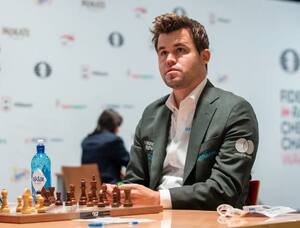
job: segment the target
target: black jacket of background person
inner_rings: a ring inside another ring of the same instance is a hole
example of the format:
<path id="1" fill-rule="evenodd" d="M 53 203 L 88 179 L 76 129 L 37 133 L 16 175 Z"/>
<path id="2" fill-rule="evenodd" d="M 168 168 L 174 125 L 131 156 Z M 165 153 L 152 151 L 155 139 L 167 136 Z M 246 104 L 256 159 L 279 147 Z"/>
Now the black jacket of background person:
<path id="1" fill-rule="evenodd" d="M 121 165 L 126 167 L 129 161 L 129 154 L 125 147 L 122 139 L 116 135 L 112 133 L 107 131 L 103 131 L 103 132 L 88 136 L 83 140 L 81 145 L 82 149 L 82 155 L 81 162 L 82 164 L 97 163 L 99 170 L 102 183 L 116 183 L 121 181 L 120 173 Z"/>
<path id="2" fill-rule="evenodd" d="M 235 207 L 243 207 L 248 193 L 249 180 L 251 179 L 251 171 L 255 158 L 258 146 L 258 123 L 254 112 L 251 106 L 246 100 L 231 93 L 215 87 L 208 81 L 198 101 L 193 120 L 191 130 L 183 176 L 183 186 L 170 189 L 171 200 L 173 209 L 189 209 L 216 210 L 217 206 L 223 203 L 229 204 Z M 130 154 L 130 161 L 128 165 L 125 180 L 129 182 L 141 184 L 154 190 L 159 186 L 161 177 L 163 176 L 163 164 L 166 154 L 166 150 L 170 128 L 171 112 L 165 105 L 168 95 L 149 105 L 146 109 L 136 129 L 135 139 Z"/>

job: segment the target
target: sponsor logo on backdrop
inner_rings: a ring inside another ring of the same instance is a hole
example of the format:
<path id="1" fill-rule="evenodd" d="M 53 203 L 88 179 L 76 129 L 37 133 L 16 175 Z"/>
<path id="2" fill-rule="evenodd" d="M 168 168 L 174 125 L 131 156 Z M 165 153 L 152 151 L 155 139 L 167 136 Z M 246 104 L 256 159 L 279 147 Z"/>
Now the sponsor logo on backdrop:
<path id="1" fill-rule="evenodd" d="M 147 15 L 147 9 L 144 7 L 136 7 L 134 10 L 134 12 L 136 16 L 136 17 L 140 18 L 146 15 Z"/>
<path id="2" fill-rule="evenodd" d="M 115 32 L 117 31 L 113 32 L 109 35 L 108 39 L 111 46 L 116 47 L 121 47 L 124 43 L 124 39 L 123 35 L 119 32 Z"/>
<path id="3" fill-rule="evenodd" d="M 108 104 L 104 104 L 100 107 L 103 109 L 113 109 L 117 110 L 124 109 L 133 109 L 136 107 L 132 104 L 126 104 L 110 103 L 106 103 Z"/>
<path id="4" fill-rule="evenodd" d="M 280 98 L 281 108 L 280 112 L 281 116 L 281 122 L 280 126 L 281 138 L 282 162 L 285 165 L 300 165 L 300 90 L 282 89 L 280 92 Z"/>
<path id="5" fill-rule="evenodd" d="M 209 16 L 209 24 L 212 25 L 217 24 L 215 23 L 220 23 L 227 24 L 231 23 L 231 20 L 228 18 L 218 16 L 214 13 L 210 13 Z"/>
<path id="6" fill-rule="evenodd" d="M 62 102 L 60 99 L 56 99 L 55 104 L 56 108 L 67 110 L 79 110 L 86 109 L 87 107 L 87 105 L 83 104 L 75 104 Z"/>
<path id="7" fill-rule="evenodd" d="M 1 97 L 1 111 L 10 111 L 12 106 L 12 102 L 11 97 L 9 97 L 3 96 L 5 97 Z"/>
<path id="8" fill-rule="evenodd" d="M 81 68 L 81 75 L 83 79 L 90 79 L 92 77 L 105 77 L 109 76 L 108 72 L 98 70 L 90 69 L 92 68 L 88 65 L 82 65 Z"/>
<path id="9" fill-rule="evenodd" d="M 25 168 L 15 167 L 12 168 L 12 173 L 10 179 L 10 180 L 12 183 L 16 183 L 22 181 L 31 179 L 30 178 L 30 173 L 29 169 Z"/>
<path id="10" fill-rule="evenodd" d="M 138 80 L 145 80 L 154 79 L 154 75 L 141 73 L 133 72 L 129 69 L 127 71 L 127 77 L 131 79 Z"/>
<path id="11" fill-rule="evenodd" d="M 75 40 L 75 36 L 70 34 L 65 34 L 61 36 L 60 35 L 60 40 L 62 45 L 65 46 L 70 46 L 70 45 L 74 44 Z"/>
<path id="12" fill-rule="evenodd" d="M 52 4 L 53 0 L 34 0 L 35 4 L 40 5 L 48 5 Z"/>
<path id="13" fill-rule="evenodd" d="M 36 75 L 40 78 L 47 78 L 51 75 L 52 71 L 52 69 L 50 65 L 46 62 L 43 61 L 38 63 L 34 66 L 34 71 Z"/>
<path id="14" fill-rule="evenodd" d="M 300 56 L 297 52 L 296 50 L 292 49 L 286 49 L 281 53 L 280 60 L 280 64 L 282 68 L 286 73 L 290 73 L 292 74 L 298 72 L 300 65 Z"/>
<path id="15" fill-rule="evenodd" d="M 45 142 L 57 143 L 61 143 L 64 142 L 63 138 L 57 137 L 50 137 L 41 136 L 37 137 L 29 137 L 25 138 L 24 142 L 27 144 L 35 144 L 37 143 L 39 139 L 44 139 Z"/>
<path id="16" fill-rule="evenodd" d="M 81 5 L 86 8 L 90 10 L 100 10 L 104 9 L 106 5 L 105 1 L 101 0 L 81 0 Z"/>
<path id="17" fill-rule="evenodd" d="M 6 27 L 2 27 L 2 35 L 6 37 L 18 40 L 22 39 L 27 38 L 30 36 L 30 32 L 29 28 L 22 28 Z"/>
<path id="18" fill-rule="evenodd" d="M 228 75 L 224 74 L 218 74 L 217 77 L 217 83 L 224 83 L 228 81 L 229 77 Z"/>
<path id="19" fill-rule="evenodd" d="M 4 138 L 0 138 L 0 144 L 7 144 L 7 140 Z"/>
<path id="20" fill-rule="evenodd" d="M 4 112 L 11 111 L 13 107 L 18 108 L 32 108 L 33 106 L 33 104 L 32 103 L 17 101 L 15 101 L 14 103 L 12 98 L 7 96 L 3 96 L 2 98 L 1 96 L 1 105 L 0 110 Z"/>
<path id="21" fill-rule="evenodd" d="M 173 14 L 174 13 L 181 16 L 186 16 L 187 15 L 186 11 L 183 7 L 177 6 L 179 7 L 175 7 L 173 10 Z"/>

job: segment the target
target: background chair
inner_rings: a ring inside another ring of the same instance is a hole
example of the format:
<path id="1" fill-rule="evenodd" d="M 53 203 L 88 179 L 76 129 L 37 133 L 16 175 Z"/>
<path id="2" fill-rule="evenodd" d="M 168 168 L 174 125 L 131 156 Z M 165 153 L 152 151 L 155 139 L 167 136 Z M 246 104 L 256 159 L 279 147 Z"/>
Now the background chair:
<path id="1" fill-rule="evenodd" d="M 90 183 L 92 180 L 92 178 L 94 175 L 97 182 L 97 193 L 100 189 L 101 182 L 100 175 L 97 164 L 83 164 L 85 165 L 77 166 L 63 166 L 62 169 L 62 175 L 64 183 L 64 188 L 65 192 L 69 191 L 69 187 L 72 183 L 75 187 L 75 197 L 77 201 L 79 200 L 81 192 L 80 186 L 82 177 L 86 182 L 86 194 L 91 191 L 90 187 Z M 65 198 L 65 194 L 63 194 L 64 196 Z"/>

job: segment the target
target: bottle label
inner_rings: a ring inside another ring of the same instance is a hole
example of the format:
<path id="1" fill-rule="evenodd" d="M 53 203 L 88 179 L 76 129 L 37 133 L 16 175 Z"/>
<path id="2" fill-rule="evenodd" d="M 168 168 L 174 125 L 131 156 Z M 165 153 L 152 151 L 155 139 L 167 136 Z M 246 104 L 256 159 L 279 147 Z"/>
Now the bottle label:
<path id="1" fill-rule="evenodd" d="M 47 180 L 44 174 L 40 169 L 37 169 L 33 172 L 32 177 L 32 183 L 35 190 L 36 191 L 41 191 L 44 186 L 45 185 Z"/>

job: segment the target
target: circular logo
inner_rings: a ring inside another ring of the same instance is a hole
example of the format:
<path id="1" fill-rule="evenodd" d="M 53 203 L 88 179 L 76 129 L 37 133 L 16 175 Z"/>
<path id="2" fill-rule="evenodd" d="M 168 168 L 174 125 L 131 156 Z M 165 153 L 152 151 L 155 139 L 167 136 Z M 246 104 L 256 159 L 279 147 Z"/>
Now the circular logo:
<path id="1" fill-rule="evenodd" d="M 241 153 L 246 153 L 250 155 L 253 154 L 254 150 L 254 145 L 253 141 L 249 140 L 244 139 L 246 138 L 241 138 L 236 141 L 235 146 L 236 150 Z"/>
<path id="2" fill-rule="evenodd" d="M 92 216 L 97 217 L 99 213 L 97 212 L 99 211 L 92 211 Z"/>
<path id="3" fill-rule="evenodd" d="M 114 47 L 119 47 L 123 45 L 124 43 L 124 39 L 121 33 L 117 32 L 112 32 L 109 36 L 109 43 Z"/>
<path id="4" fill-rule="evenodd" d="M 52 71 L 51 67 L 50 66 L 47 62 L 40 62 L 36 64 L 34 68 L 34 71 L 37 76 L 41 78 L 45 78 L 49 77 Z"/>
<path id="5" fill-rule="evenodd" d="M 300 65 L 300 61 L 298 53 L 295 50 L 291 49 L 287 49 L 281 54 L 280 58 L 280 62 L 282 69 L 288 73 L 294 73 L 297 71 L 298 71 Z"/>
<path id="6" fill-rule="evenodd" d="M 185 16 L 186 14 L 186 12 L 184 8 L 180 7 L 176 7 L 175 9 L 174 7 L 173 13 L 174 13 L 180 16 Z"/>

